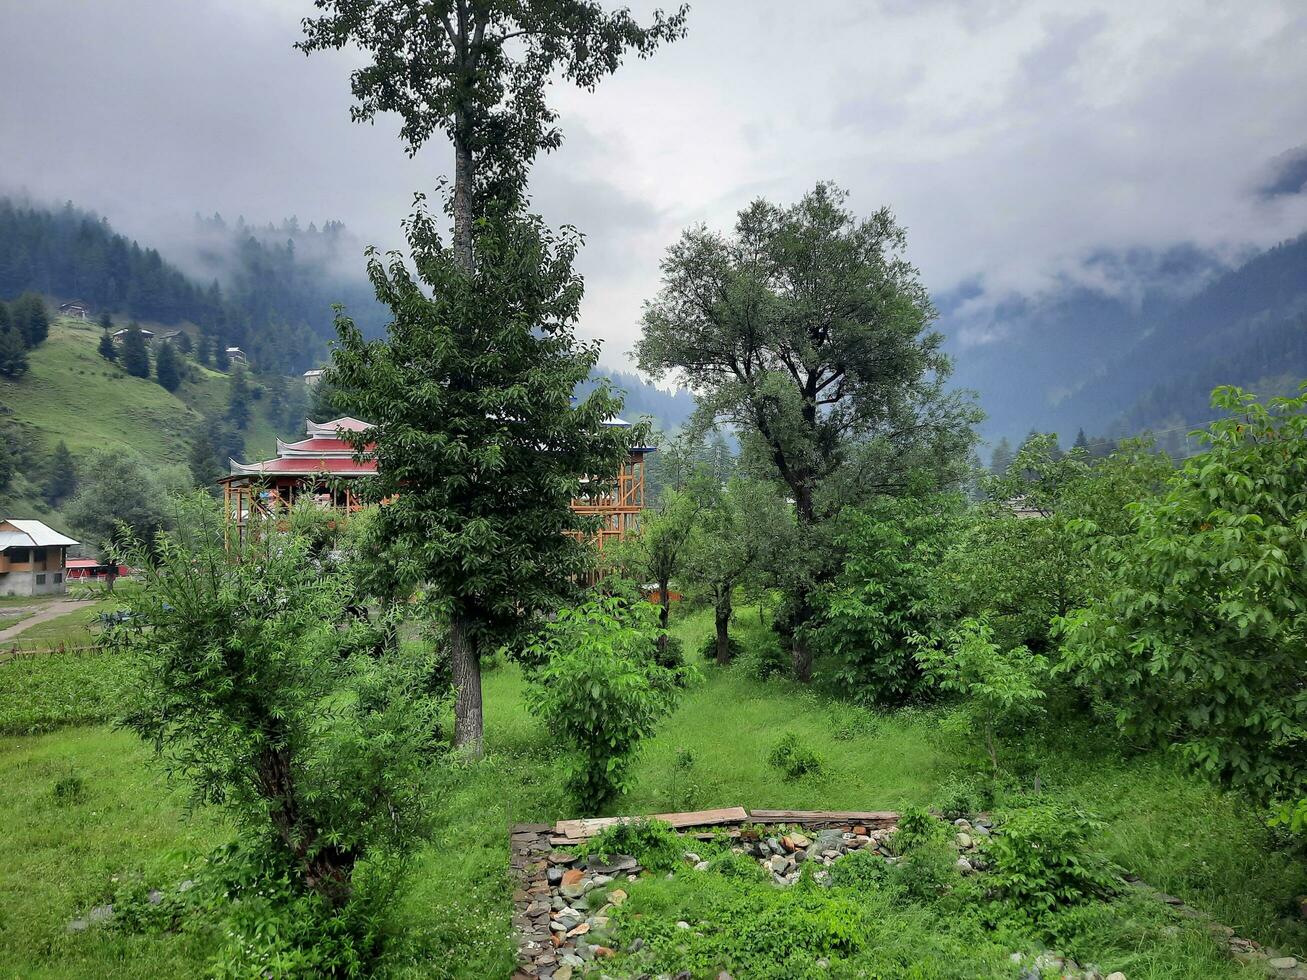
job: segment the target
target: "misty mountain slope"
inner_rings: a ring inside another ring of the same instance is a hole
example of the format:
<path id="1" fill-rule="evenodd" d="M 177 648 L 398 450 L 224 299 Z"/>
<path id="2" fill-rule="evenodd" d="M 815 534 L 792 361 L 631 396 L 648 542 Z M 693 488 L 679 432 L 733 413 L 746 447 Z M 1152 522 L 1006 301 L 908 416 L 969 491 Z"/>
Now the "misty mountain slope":
<path id="1" fill-rule="evenodd" d="M 954 385 L 977 390 L 988 417 L 981 430 L 987 438 L 1021 438 L 1031 427 L 1073 435 L 1079 426 L 1100 430 L 1121 410 L 1096 401 L 1096 394 L 1115 357 L 1133 345 L 1156 319 L 1163 317 L 1225 270 L 1216 256 L 1188 245 L 1164 250 L 1103 251 L 1087 259 L 1076 278 L 1065 278 L 1052 288 L 1030 296 L 1014 295 L 992 305 L 976 285 L 938 299 L 942 313 L 939 324 L 955 366 Z"/>
<path id="2" fill-rule="evenodd" d="M 1280 391 L 1284 386 L 1274 380 L 1286 376 L 1307 377 L 1307 346 L 1304 342 L 1302 313 L 1307 312 L 1307 238 L 1306 234 L 1265 251 L 1218 278 L 1149 326 L 1132 346 L 1110 362 L 1102 387 L 1092 393 L 1099 405 L 1116 410 L 1107 420 L 1112 434 L 1122 435 L 1153 427 L 1196 424 L 1210 418 L 1209 390 L 1219 383 L 1252 386 L 1265 379 Z M 1065 411 L 1087 414 L 1093 405 L 1087 391 L 1068 399 Z"/>
<path id="3" fill-rule="evenodd" d="M 1060 433 L 1066 442 L 1081 427 L 1091 434 L 1122 435 L 1207 421 L 1210 389 L 1218 384 L 1239 384 L 1278 394 L 1291 389 L 1296 378 L 1307 377 L 1307 349 L 1304 345 L 1302 315 L 1307 309 L 1307 235 L 1251 256 L 1233 268 L 1222 267 L 1216 258 L 1191 248 L 1170 250 L 1162 262 L 1138 261 L 1117 267 L 1129 271 L 1130 291 L 1117 288 L 1128 277 L 1108 278 L 1104 289 L 1075 284 L 1036 299 L 1017 298 L 990 311 L 987 320 L 967 312 L 966 298 L 946 310 L 941 322 L 956 362 L 955 383 L 977 389 L 989 417 L 982 432 L 993 441 L 1001 434 L 1017 440 L 1032 428 Z"/>

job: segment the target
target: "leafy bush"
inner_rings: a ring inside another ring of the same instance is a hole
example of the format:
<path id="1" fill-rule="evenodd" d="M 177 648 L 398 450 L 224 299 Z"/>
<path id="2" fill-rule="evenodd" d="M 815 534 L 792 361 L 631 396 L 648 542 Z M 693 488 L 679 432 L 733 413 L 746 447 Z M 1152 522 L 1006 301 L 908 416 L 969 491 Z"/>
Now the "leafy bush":
<path id="1" fill-rule="evenodd" d="M 788 780 L 794 780 L 811 775 L 818 775 L 824 770 L 824 763 L 817 753 L 802 743 L 798 735 L 788 731 L 772 748 L 768 756 L 769 764 L 780 770 Z"/>
<path id="2" fill-rule="evenodd" d="M 699 654 L 702 659 L 710 661 L 715 661 L 717 655 L 716 636 L 709 636 L 700 647 Z M 745 649 L 734 635 L 728 637 L 727 643 L 729 652 L 728 657 L 732 664 L 745 655 Z"/>
<path id="3" fill-rule="evenodd" d="M 831 881 L 833 886 L 864 889 L 883 886 L 890 879 L 891 873 L 890 865 L 882 858 L 866 850 L 857 850 L 844 856 L 830 866 Z"/>
<path id="4" fill-rule="evenodd" d="M 1163 496 L 1136 505 L 1126 533 L 1093 539 L 1091 554 L 1113 586 L 1103 598 L 1062 620 L 1065 666 L 1078 682 L 1115 707 L 1118 722 L 1126 733 L 1176 745 L 1190 763 L 1216 780 L 1236 786 L 1265 801 L 1307 797 L 1307 700 L 1302 693 L 1307 683 L 1307 553 L 1301 545 L 1307 531 L 1307 383 L 1299 397 L 1262 403 L 1237 388 L 1217 388 L 1212 405 L 1231 416 L 1213 423 L 1204 435 L 1210 447 L 1174 474 Z"/>
<path id="5" fill-rule="evenodd" d="M 531 674 L 530 702 L 566 749 L 567 788 L 579 806 L 593 813 L 624 788 L 642 739 L 651 734 L 656 724 L 672 707 L 677 675 L 655 662 L 657 638 L 656 610 L 650 605 L 609 595 L 560 611 L 530 655 L 542 665 Z"/>
<path id="6" fill-rule="evenodd" d="M 924 643 L 918 645 L 916 657 L 929 680 L 942 690 L 957 693 L 964 697 L 963 709 L 971 716 L 973 729 L 982 737 L 994 771 L 998 771 L 996 733 L 999 727 L 1009 728 L 1024 719 L 1041 712 L 1048 672 L 1048 661 L 1024 647 L 1015 647 L 1003 653 L 992 640 L 992 631 L 986 621 L 968 619 L 949 632 L 942 647 Z"/>
<path id="7" fill-rule="evenodd" d="M 1005 816 L 998 831 L 989 839 L 986 851 L 992 866 L 991 879 L 1001 895 L 1023 910 L 1036 914 L 1112 892 L 1118 880 L 1108 861 L 1088 850 L 1090 843 L 1101 827 L 1097 820 L 1075 807 L 1054 803 L 1044 803 L 1015 811 Z"/>
<path id="8" fill-rule="evenodd" d="M 81 802 L 85 795 L 85 780 L 70 767 L 65 774 L 56 781 L 53 790 L 53 794 L 57 803 L 64 806 L 73 805 Z"/>
<path id="9" fill-rule="evenodd" d="M 655 819 L 636 819 L 623 821 L 606 829 L 581 848 L 582 853 L 596 855 L 606 861 L 617 855 L 631 855 L 645 868 L 657 872 L 671 870 L 682 865 L 686 848 L 680 836 L 666 822 Z"/>
<path id="10" fill-rule="evenodd" d="M 958 854 L 942 834 L 933 834 L 913 843 L 890 869 L 890 879 L 909 900 L 929 903 L 950 891 L 961 877 L 956 865 Z"/>
<path id="11" fill-rule="evenodd" d="M 776 677 L 786 677 L 792 673 L 792 659 L 782 648 L 775 634 L 769 631 L 764 635 L 759 636 L 755 642 L 745 650 L 744 654 L 732 664 L 758 680 L 766 682 Z"/>
<path id="12" fill-rule="evenodd" d="M 883 498 L 856 512 L 847 512 L 841 519 L 847 523 L 838 543 L 847 553 L 845 565 L 833 586 L 822 591 L 818 598 L 819 613 L 811 629 L 814 648 L 836 661 L 832 680 L 868 703 L 901 704 L 920 692 L 920 672 L 906 641 L 916 635 L 935 636 L 944 626 L 942 606 L 935 581 L 938 564 L 962 516 L 962 500 L 952 495 L 921 498 Z"/>
<path id="13" fill-rule="evenodd" d="M 948 838 L 949 828 L 925 808 L 915 804 L 909 804 L 902 807 L 894 832 L 889 838 L 889 847 L 897 855 L 906 855 L 914 850 Z"/>
<path id="14" fill-rule="evenodd" d="M 730 878 L 748 881 L 756 881 L 761 882 L 770 878 L 755 859 L 745 854 L 739 854 L 728 850 L 723 853 L 709 860 L 709 869 L 714 872 Z"/>
<path id="15" fill-rule="evenodd" d="M 350 581 L 309 558 L 309 542 L 298 533 L 299 508 L 284 523 L 247 526 L 243 541 L 231 540 L 217 502 L 198 494 L 182 503 L 176 531 L 128 554 L 129 562 L 142 570 L 149 587 L 123 599 L 132 615 L 105 633 L 130 656 L 134 684 L 126 724 L 155 747 L 173 772 L 189 779 L 196 802 L 220 804 L 244 839 L 270 843 L 294 872 L 294 889 L 311 892 L 334 909 L 350 901 L 354 867 L 372 856 L 409 851 L 423 838 L 430 799 L 427 789 L 428 749 L 437 707 L 419 694 L 421 679 L 397 656 L 353 652 Z"/>
<path id="16" fill-rule="evenodd" d="M 833 702 L 829 708 L 831 737 L 838 741 L 851 741 L 855 738 L 877 734 L 881 721 L 876 714 L 858 705 L 842 702 Z"/>

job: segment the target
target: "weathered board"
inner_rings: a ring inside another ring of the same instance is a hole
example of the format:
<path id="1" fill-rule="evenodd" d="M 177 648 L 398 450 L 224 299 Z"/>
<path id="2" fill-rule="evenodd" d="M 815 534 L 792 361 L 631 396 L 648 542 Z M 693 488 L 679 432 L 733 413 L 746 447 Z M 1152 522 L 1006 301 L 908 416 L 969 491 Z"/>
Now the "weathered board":
<path id="1" fill-rule="evenodd" d="M 827 811 L 754 809 L 750 813 L 750 819 L 757 823 L 846 823 L 877 826 L 889 825 L 897 822 L 899 815 L 892 811 Z"/>
<path id="2" fill-rule="evenodd" d="M 731 807 L 711 810 L 652 815 L 651 819 L 657 819 L 669 824 L 675 829 L 745 823 L 751 818 L 749 814 L 743 807 Z M 609 827 L 641 818 L 635 817 L 609 817 L 558 821 L 554 828 L 554 836 L 574 841 L 585 840 L 597 835 Z"/>

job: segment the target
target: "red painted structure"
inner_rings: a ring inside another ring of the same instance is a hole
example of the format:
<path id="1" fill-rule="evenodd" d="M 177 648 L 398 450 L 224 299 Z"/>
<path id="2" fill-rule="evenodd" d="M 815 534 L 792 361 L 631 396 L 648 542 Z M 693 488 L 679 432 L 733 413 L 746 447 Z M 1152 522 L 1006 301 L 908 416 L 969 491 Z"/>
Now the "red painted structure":
<path id="1" fill-rule="evenodd" d="M 69 558 L 66 562 L 66 571 L 65 576 L 67 581 L 86 580 L 100 580 L 112 576 L 120 577 L 130 575 L 133 570 L 125 565 L 116 565 L 104 563 L 92 558 Z"/>

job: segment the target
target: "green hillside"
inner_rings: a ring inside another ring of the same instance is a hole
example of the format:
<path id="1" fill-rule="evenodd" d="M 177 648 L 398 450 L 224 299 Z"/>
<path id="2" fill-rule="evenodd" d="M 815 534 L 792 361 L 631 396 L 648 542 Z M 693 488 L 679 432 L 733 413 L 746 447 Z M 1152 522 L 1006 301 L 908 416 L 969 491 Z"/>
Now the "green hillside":
<path id="1" fill-rule="evenodd" d="M 37 466 L 20 469 L 8 490 L 0 493 L 0 513 L 27 516 L 55 514 L 40 498 L 41 465 L 62 439 L 77 459 L 98 450 L 131 452 L 156 465 L 186 463 L 191 438 L 207 416 L 221 413 L 227 404 L 229 375 L 188 362 L 190 376 L 175 393 L 170 393 L 153 380 L 133 377 L 98 354 L 100 328 L 94 323 L 60 318 L 52 324 L 49 339 L 29 354 L 30 370 L 16 381 L 0 378 L 0 422 L 17 428 L 32 449 Z M 250 426 L 244 433 L 248 457 L 265 457 L 275 452 L 276 427 L 268 416 L 267 403 L 255 395 Z M 251 377 L 251 387 L 258 389 L 258 381 Z"/>

